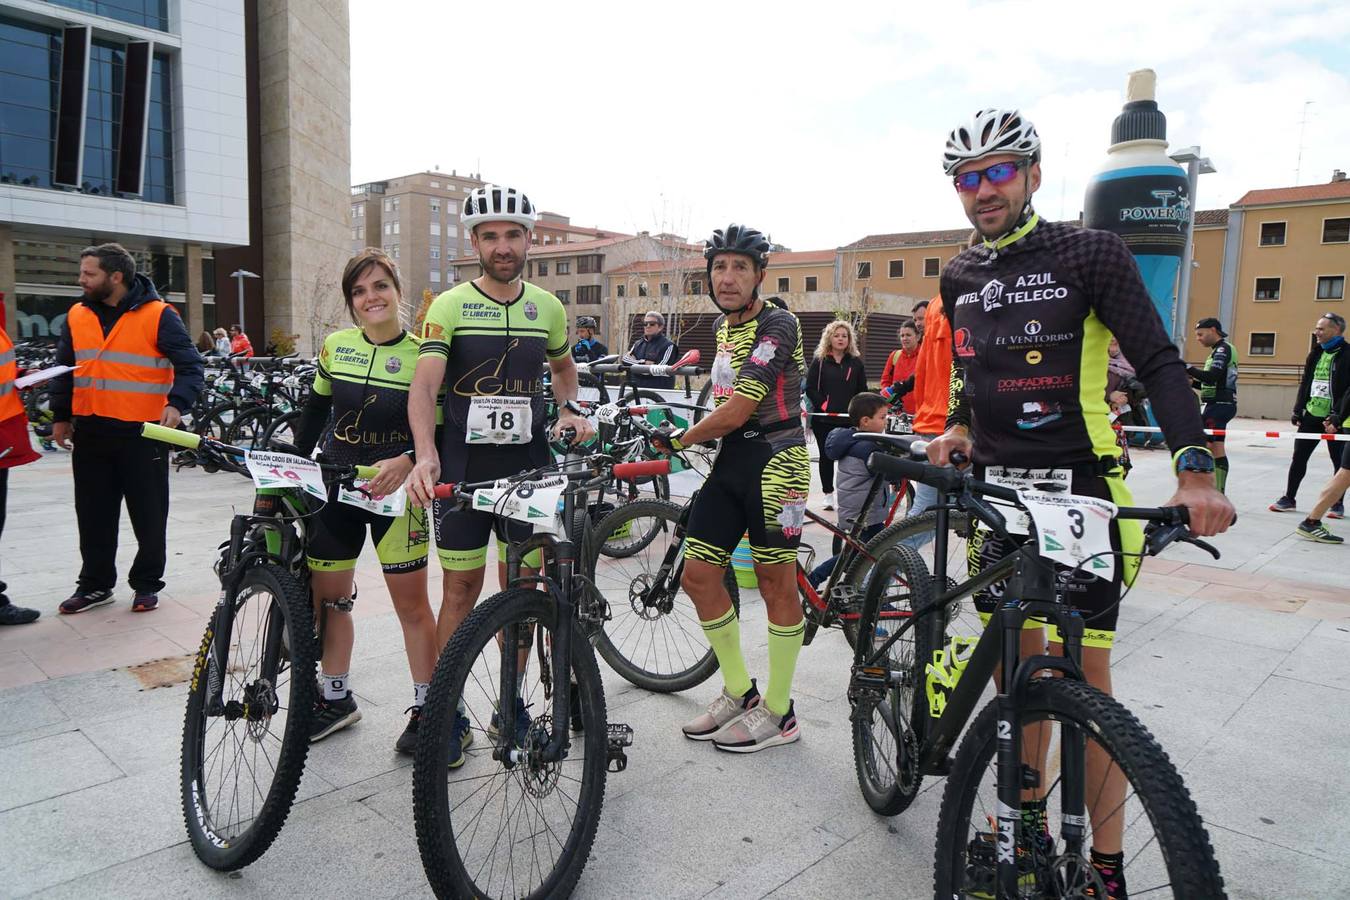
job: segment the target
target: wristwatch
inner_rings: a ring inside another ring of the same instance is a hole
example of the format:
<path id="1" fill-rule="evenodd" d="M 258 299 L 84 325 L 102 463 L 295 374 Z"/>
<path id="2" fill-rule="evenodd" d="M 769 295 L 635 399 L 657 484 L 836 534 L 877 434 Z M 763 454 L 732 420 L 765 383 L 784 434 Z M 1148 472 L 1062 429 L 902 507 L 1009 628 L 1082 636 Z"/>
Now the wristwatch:
<path id="1" fill-rule="evenodd" d="M 1194 472 L 1208 474 L 1212 474 L 1215 469 L 1214 458 L 1208 449 L 1197 447 L 1185 447 L 1174 457 L 1174 471 L 1178 474 L 1182 472 Z"/>
<path id="2" fill-rule="evenodd" d="M 580 417 L 585 417 L 585 410 L 574 400 L 568 400 L 564 402 L 563 407 L 568 411 Z"/>

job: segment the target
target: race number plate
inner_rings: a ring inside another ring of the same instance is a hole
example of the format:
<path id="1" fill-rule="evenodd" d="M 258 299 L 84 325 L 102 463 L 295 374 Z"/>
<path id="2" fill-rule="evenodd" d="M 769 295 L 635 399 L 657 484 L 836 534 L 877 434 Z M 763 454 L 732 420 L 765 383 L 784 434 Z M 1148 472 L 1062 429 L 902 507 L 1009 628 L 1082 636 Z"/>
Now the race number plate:
<path id="1" fill-rule="evenodd" d="M 367 510 L 381 516 L 397 517 L 403 513 L 406 507 L 406 494 L 402 485 L 391 494 L 382 496 L 371 496 L 361 491 L 368 489 L 369 481 L 359 480 L 354 483 L 355 489 L 351 490 L 344 487 L 339 488 L 338 501 L 348 505 Z"/>
<path id="2" fill-rule="evenodd" d="M 1115 558 L 1110 541 L 1110 523 L 1117 511 L 1116 504 L 1101 499 L 1071 494 L 1055 494 L 1021 489 L 1018 493 L 1035 523 L 1041 556 L 1071 567 L 1082 565 L 1082 570 L 1108 581 L 1114 578 Z"/>
<path id="3" fill-rule="evenodd" d="M 289 454 L 270 451 L 247 451 L 245 455 L 246 464 L 256 486 L 261 489 L 272 488 L 298 488 L 320 499 L 327 499 L 327 491 L 319 464 L 315 461 Z"/>
<path id="4" fill-rule="evenodd" d="M 1067 493 L 1071 490 L 1072 474 L 1070 469 L 1032 469 L 996 466 L 986 468 L 985 481 L 1020 491 L 1028 490 L 1049 491 L 1056 493 Z M 1005 516 L 1007 530 L 1011 535 L 1029 535 L 1030 518 L 1025 511 L 988 499 L 990 503 L 998 506 Z"/>
<path id="5" fill-rule="evenodd" d="M 474 491 L 472 509 L 532 524 L 542 530 L 561 534 L 557 513 L 558 502 L 567 483 L 565 476 L 512 484 L 509 480 L 498 480 L 492 488 Z"/>
<path id="6" fill-rule="evenodd" d="M 620 409 L 616 404 L 610 403 L 599 406 L 595 411 L 595 415 L 599 422 L 610 425 L 617 424 L 620 417 Z"/>
<path id="7" fill-rule="evenodd" d="M 531 412 L 530 399 L 525 397 L 472 397 L 466 424 L 466 444 L 527 444 L 531 438 Z"/>

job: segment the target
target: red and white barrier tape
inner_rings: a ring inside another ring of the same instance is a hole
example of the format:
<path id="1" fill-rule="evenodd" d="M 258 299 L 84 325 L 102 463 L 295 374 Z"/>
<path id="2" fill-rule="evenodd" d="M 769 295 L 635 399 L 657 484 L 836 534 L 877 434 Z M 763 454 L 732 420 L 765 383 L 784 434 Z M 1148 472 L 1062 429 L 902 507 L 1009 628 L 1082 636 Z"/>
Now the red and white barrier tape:
<path id="1" fill-rule="evenodd" d="M 1271 431 L 1220 429 L 1205 429 L 1206 434 L 1212 436 L 1252 436 L 1272 438 L 1286 438 L 1306 440 L 1341 441 L 1350 441 L 1350 434 L 1335 434 Z M 1115 430 L 1120 431 L 1138 433 L 1152 433 L 1161 434 L 1162 430 L 1157 427 L 1112 425 Z"/>

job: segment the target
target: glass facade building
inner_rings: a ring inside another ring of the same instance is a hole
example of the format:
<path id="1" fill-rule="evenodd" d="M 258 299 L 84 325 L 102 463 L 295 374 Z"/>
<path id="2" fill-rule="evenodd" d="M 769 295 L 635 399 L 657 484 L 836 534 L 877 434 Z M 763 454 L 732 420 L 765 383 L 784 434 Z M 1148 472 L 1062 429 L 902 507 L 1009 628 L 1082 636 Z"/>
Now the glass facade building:
<path id="1" fill-rule="evenodd" d="M 0 16 L 0 183 L 52 189 L 63 36 L 59 30 Z M 127 44 L 99 38 L 91 42 L 87 71 L 85 126 L 79 191 L 94 195 L 115 196 Z M 159 203 L 175 203 L 174 156 L 173 60 L 168 53 L 155 53 L 149 73 L 150 85 L 142 184 L 139 199 Z M 70 3 L 71 7 L 107 6 L 112 4 Z"/>

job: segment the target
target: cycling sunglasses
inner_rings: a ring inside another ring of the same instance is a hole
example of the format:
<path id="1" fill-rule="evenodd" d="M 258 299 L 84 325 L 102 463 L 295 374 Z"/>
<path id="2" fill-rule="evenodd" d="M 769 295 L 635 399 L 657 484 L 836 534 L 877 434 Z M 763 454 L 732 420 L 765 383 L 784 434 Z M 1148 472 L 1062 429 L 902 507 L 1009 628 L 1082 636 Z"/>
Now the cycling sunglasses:
<path id="1" fill-rule="evenodd" d="M 1020 170 L 1026 168 L 1030 163 L 1029 159 L 1024 158 L 1011 162 L 999 163 L 984 169 L 966 172 L 953 177 L 953 182 L 958 192 L 974 192 L 978 190 L 982 178 L 986 180 L 992 185 L 1001 185 L 1010 182 Z"/>

